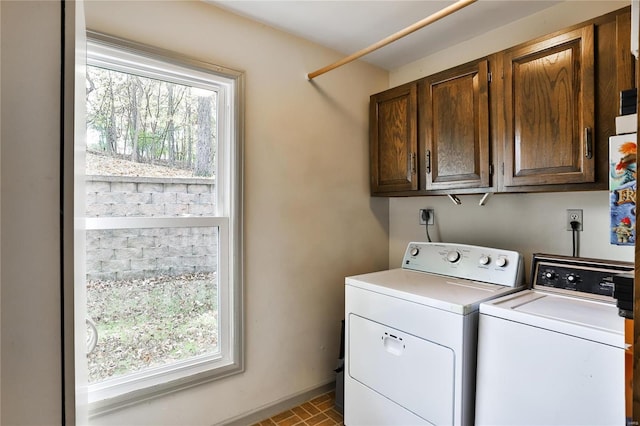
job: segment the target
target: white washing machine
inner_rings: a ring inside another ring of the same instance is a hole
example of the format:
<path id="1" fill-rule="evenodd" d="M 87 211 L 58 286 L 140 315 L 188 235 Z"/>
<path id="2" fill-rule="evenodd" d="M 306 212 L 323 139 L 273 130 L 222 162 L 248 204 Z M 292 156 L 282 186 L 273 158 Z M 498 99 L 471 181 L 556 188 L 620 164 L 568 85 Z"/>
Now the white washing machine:
<path id="1" fill-rule="evenodd" d="M 476 422 L 477 426 L 520 425 L 599 425 L 625 425 L 624 332 L 624 318 L 619 316 L 613 296 L 613 275 L 634 270 L 631 263 L 535 254 L 532 266 L 532 289 L 480 304 L 476 405 Z"/>
<path id="2" fill-rule="evenodd" d="M 398 425 L 473 425 L 474 394 L 478 308 L 480 303 L 522 289 L 522 256 L 517 252 L 469 245 L 413 242 L 408 245 L 401 268 L 355 276 L 346 278 L 344 424 L 349 426 Z"/>

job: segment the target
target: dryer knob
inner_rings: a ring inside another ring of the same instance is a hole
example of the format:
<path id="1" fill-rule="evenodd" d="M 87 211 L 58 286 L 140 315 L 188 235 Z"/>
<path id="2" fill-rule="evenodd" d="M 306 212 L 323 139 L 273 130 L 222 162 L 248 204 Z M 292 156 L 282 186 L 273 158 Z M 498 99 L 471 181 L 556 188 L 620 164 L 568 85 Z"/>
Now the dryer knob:
<path id="1" fill-rule="evenodd" d="M 447 259 L 450 263 L 454 263 L 458 261 L 460 258 L 460 253 L 456 251 L 451 251 L 447 253 Z"/>
<path id="2" fill-rule="evenodd" d="M 499 267 L 506 267 L 508 262 L 506 257 L 499 257 L 496 261 L 496 265 Z"/>
<path id="3" fill-rule="evenodd" d="M 419 248 L 415 247 L 410 250 L 410 255 L 414 257 L 418 255 L 420 251 Z"/>
<path id="4" fill-rule="evenodd" d="M 482 255 L 479 259 L 479 264 L 483 266 L 486 265 L 488 265 L 490 262 L 490 257 L 486 255 Z"/>

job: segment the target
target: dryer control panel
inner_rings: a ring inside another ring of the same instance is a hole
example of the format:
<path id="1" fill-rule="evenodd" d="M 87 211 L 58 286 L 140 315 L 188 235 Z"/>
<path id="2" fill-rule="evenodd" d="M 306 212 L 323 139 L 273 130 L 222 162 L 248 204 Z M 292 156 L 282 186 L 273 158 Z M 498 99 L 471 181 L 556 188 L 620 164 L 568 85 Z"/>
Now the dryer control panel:
<path id="1" fill-rule="evenodd" d="M 403 258 L 402 268 L 416 271 L 442 275 L 506 286 L 517 287 L 523 285 L 523 260 L 520 253 L 501 249 L 461 244 L 444 243 L 410 242 Z"/>
<path id="2" fill-rule="evenodd" d="M 633 264 L 629 262 L 612 261 L 552 255 L 540 254 L 534 254 L 532 268 L 532 280 L 533 288 L 562 293 L 568 293 L 572 295 L 609 301 L 614 301 L 614 276 L 619 274 L 633 271 Z"/>

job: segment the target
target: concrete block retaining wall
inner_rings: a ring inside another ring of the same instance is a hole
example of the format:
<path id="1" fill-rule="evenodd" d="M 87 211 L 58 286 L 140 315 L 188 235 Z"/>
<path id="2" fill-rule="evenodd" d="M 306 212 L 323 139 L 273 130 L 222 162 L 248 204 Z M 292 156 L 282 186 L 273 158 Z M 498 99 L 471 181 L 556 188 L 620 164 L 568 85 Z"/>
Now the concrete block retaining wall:
<path id="1" fill-rule="evenodd" d="M 161 275 L 179 275 L 203 272 L 215 272 L 217 264 L 217 228 L 157 228 L 105 230 L 91 230 L 87 232 L 86 249 L 86 260 L 87 280 L 118 280 L 141 279 Z M 148 178 L 141 177 L 88 176 L 86 183 L 87 217 L 142 217 L 165 216 L 201 216 L 213 213 L 215 194 L 215 184 L 209 179 Z"/>

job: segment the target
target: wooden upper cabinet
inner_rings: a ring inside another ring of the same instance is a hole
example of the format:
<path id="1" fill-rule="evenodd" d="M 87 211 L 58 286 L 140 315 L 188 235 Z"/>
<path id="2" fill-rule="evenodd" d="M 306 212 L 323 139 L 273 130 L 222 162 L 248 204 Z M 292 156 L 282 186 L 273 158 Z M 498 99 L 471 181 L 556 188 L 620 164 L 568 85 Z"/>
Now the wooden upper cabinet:
<path id="1" fill-rule="evenodd" d="M 370 103 L 370 151 L 371 173 L 371 192 L 374 194 L 418 190 L 417 170 L 417 83 L 414 82 L 371 96 Z"/>
<path id="2" fill-rule="evenodd" d="M 536 192 L 588 190 L 606 190 L 608 186 L 609 164 L 609 137 L 616 133 L 615 118 L 619 113 L 619 91 L 635 87 L 636 63 L 630 52 L 630 6 L 621 9 L 554 33 L 489 55 L 477 60 L 371 96 L 370 123 L 371 194 L 383 196 L 408 196 L 492 192 Z"/>
<path id="3" fill-rule="evenodd" d="M 583 183 L 594 182 L 594 61 L 594 25 L 588 25 L 542 41 L 534 42 L 505 52 L 503 57 L 504 77 L 504 115 L 505 119 L 504 170 L 503 187 Z"/>
<path id="4" fill-rule="evenodd" d="M 421 157 L 420 164 L 425 180 L 425 190 L 434 190 L 484 188 L 490 186 L 490 149 L 489 64 L 487 60 L 481 60 L 445 71 L 423 79 L 419 86 L 419 115 L 420 143 L 424 148 L 424 153 Z"/>

